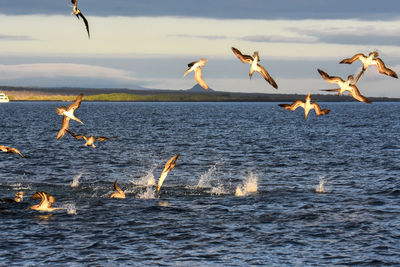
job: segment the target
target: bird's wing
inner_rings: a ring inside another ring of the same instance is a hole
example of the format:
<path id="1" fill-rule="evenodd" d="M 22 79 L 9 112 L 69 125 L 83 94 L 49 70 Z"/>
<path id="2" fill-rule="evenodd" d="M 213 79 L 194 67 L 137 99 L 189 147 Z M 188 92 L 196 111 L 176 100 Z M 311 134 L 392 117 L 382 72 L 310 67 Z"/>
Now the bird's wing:
<path id="1" fill-rule="evenodd" d="M 342 78 L 335 76 L 330 76 L 325 72 L 320 69 L 318 69 L 319 74 L 321 75 L 323 79 L 327 81 L 328 83 L 337 84 L 341 82 L 345 82 L 344 81 Z"/>
<path id="2" fill-rule="evenodd" d="M 232 50 L 235 55 L 244 63 L 249 63 L 250 65 L 253 61 L 253 57 L 252 57 L 248 55 L 243 55 L 239 50 L 234 47 L 232 47 Z"/>
<path id="3" fill-rule="evenodd" d="M 312 108 L 315 110 L 317 116 L 325 115 L 326 114 L 330 112 L 330 110 L 326 109 L 321 109 L 319 105 L 316 103 L 311 103 Z"/>
<path id="4" fill-rule="evenodd" d="M 204 89 L 208 90 L 208 86 L 205 82 L 202 77 L 202 72 L 201 67 L 199 67 L 195 69 L 195 74 L 194 78 L 198 84 L 202 86 Z"/>
<path id="5" fill-rule="evenodd" d="M 83 138 L 84 139 L 86 140 L 86 136 L 79 134 L 75 134 L 72 132 L 68 130 L 66 130 L 68 133 L 76 139 L 78 140 Z"/>
<path id="6" fill-rule="evenodd" d="M 286 109 L 293 111 L 299 107 L 303 107 L 304 109 L 304 102 L 302 100 L 298 100 L 296 101 L 291 104 L 280 104 L 278 105 Z"/>
<path id="7" fill-rule="evenodd" d="M 120 192 L 118 193 L 123 193 L 122 189 L 117 185 L 117 178 L 114 183 L 114 190 Z"/>
<path id="8" fill-rule="evenodd" d="M 15 154 L 19 154 L 23 159 L 24 157 L 20 152 L 18 149 L 14 148 L 10 148 L 10 152 L 14 153 Z"/>
<path id="9" fill-rule="evenodd" d="M 261 65 L 258 64 L 259 68 L 259 72 L 264 78 L 267 82 L 269 82 L 276 90 L 278 87 L 278 86 L 274 80 L 269 74 L 265 68 Z"/>
<path id="10" fill-rule="evenodd" d="M 85 24 L 89 39 L 90 39 L 90 34 L 88 21 L 87 20 L 81 12 L 77 14 L 79 15 L 78 16 L 82 17 L 83 20 Z"/>
<path id="11" fill-rule="evenodd" d="M 361 58 L 366 58 L 366 56 L 364 54 L 360 53 L 356 54 L 353 57 L 344 59 L 339 63 L 342 64 L 351 64 L 355 61 Z"/>
<path id="12" fill-rule="evenodd" d="M 73 110 L 75 111 L 78 107 L 79 109 L 82 100 L 83 94 L 81 94 L 78 96 L 77 97 L 74 102 L 69 105 L 67 111 L 68 109 L 68 111 L 72 109 Z"/>
<path id="13" fill-rule="evenodd" d="M 97 139 L 95 140 L 101 141 L 105 141 L 110 139 L 112 138 L 108 137 L 99 136 L 95 138 Z"/>
<path id="14" fill-rule="evenodd" d="M 359 101 L 362 102 L 370 104 L 371 102 L 370 100 L 362 95 L 361 94 L 358 89 L 355 85 L 353 85 L 351 86 L 352 90 L 351 89 L 350 93 L 353 97 L 354 98 Z"/>
<path id="15" fill-rule="evenodd" d="M 66 132 L 69 128 L 69 124 L 70 118 L 66 116 L 63 116 L 62 124 L 61 128 L 58 133 L 57 138 L 57 140 L 61 139 L 65 134 Z"/>
<path id="16" fill-rule="evenodd" d="M 159 179 L 157 189 L 157 191 L 158 193 L 164 181 L 167 176 L 168 173 L 173 169 L 176 164 L 178 158 L 180 154 L 178 154 L 174 156 L 169 160 L 168 160 L 164 167 L 164 168 L 161 174 Z"/>
<path id="17" fill-rule="evenodd" d="M 185 72 L 183 76 L 184 78 L 189 72 L 193 71 L 193 65 L 197 63 L 197 61 L 192 61 L 194 62 L 191 62 L 188 64 L 188 68 Z"/>
<path id="18" fill-rule="evenodd" d="M 375 60 L 376 64 L 379 72 L 395 78 L 398 78 L 397 74 L 391 69 L 386 67 L 383 61 L 379 58 L 378 58 L 376 59 Z"/>

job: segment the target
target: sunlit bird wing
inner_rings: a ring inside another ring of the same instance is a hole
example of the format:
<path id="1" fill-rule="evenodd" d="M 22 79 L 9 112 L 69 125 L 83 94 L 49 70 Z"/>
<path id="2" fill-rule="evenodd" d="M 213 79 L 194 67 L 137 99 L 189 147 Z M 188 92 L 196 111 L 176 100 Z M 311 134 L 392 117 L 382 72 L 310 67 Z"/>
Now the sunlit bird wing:
<path id="1" fill-rule="evenodd" d="M 250 65 L 253 61 L 253 57 L 252 57 L 249 55 L 245 55 L 240 52 L 237 48 L 233 47 L 232 46 L 232 50 L 235 55 L 244 63 L 249 63 Z"/>
<path id="2" fill-rule="evenodd" d="M 269 82 L 276 90 L 278 87 L 278 86 L 274 80 L 269 74 L 265 68 L 261 65 L 257 65 L 259 66 L 259 72 L 264 78 L 267 82 Z"/>
<path id="3" fill-rule="evenodd" d="M 65 134 L 66 132 L 69 128 L 69 124 L 70 118 L 66 116 L 63 116 L 62 124 L 61 128 L 58 133 L 57 138 L 57 140 L 61 139 Z"/>
<path id="4" fill-rule="evenodd" d="M 168 172 L 172 170 L 176 164 L 178 158 L 180 154 L 178 154 L 174 156 L 166 163 L 162 172 L 159 179 L 157 189 L 157 191 L 158 193 L 164 181 L 168 174 Z"/>
<path id="5" fill-rule="evenodd" d="M 197 83 L 205 89 L 208 90 L 208 86 L 204 80 L 203 80 L 202 76 L 202 72 L 201 67 L 199 67 L 194 70 L 195 71 L 195 75 L 194 78 Z"/>

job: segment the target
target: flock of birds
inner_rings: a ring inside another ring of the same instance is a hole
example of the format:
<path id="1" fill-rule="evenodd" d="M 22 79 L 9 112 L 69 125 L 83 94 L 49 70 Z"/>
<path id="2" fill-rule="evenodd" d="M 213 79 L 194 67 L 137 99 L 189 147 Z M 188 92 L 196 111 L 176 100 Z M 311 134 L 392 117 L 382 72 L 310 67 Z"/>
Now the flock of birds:
<path id="1" fill-rule="evenodd" d="M 346 80 L 336 76 L 331 76 L 322 70 L 318 69 L 319 74 L 329 83 L 336 84 L 340 88 L 330 89 L 325 89 L 324 91 L 336 92 L 340 95 L 347 91 L 355 99 L 361 102 L 368 103 L 372 103 L 369 99 L 362 95 L 356 85 L 361 76 L 369 66 L 375 65 L 380 73 L 396 78 L 399 78 L 394 71 L 387 67 L 379 56 L 378 52 L 374 51 L 367 56 L 361 53 L 359 53 L 350 58 L 343 59 L 339 64 L 351 64 L 358 60 L 363 64 L 363 68 L 354 80 L 354 75 L 349 75 Z M 77 140 L 82 139 L 86 141 L 85 146 L 91 146 L 95 148 L 94 141 L 105 141 L 114 138 L 101 136 L 96 137 L 93 135 L 87 136 L 69 131 L 69 123 L 71 119 L 83 124 L 81 120 L 74 115 L 75 110 L 80 107 L 83 96 L 81 93 L 69 107 L 61 106 L 56 109 L 57 114 L 63 117 L 61 127 L 57 135 L 57 140 L 60 140 L 67 132 Z M 253 73 L 258 72 L 273 88 L 278 89 L 278 85 L 265 68 L 259 64 L 260 60 L 258 51 L 254 51 L 253 56 L 242 54 L 237 48 L 232 47 L 233 52 L 241 62 L 250 64 L 250 69 L 249 76 L 251 80 Z M 297 100 L 291 104 L 279 104 L 280 107 L 293 111 L 300 107 L 304 109 L 305 119 L 313 108 L 317 116 L 328 114 L 330 109 L 321 109 L 317 103 L 311 101 L 311 93 L 306 96 L 305 101 Z M 28 209 L 40 211 L 52 211 L 62 209 L 51 206 L 55 202 L 55 198 L 47 192 L 39 191 L 32 196 L 33 199 L 41 199 L 41 203 L 29 207 Z M 207 64 L 207 59 L 201 58 L 200 60 L 189 63 L 188 67 L 183 76 L 184 77 L 189 73 L 194 71 L 194 80 L 207 91 L 209 87 L 202 77 L 202 68 Z M 157 189 L 157 193 L 159 192 L 163 183 L 169 172 L 173 169 L 176 164 L 179 154 L 177 154 L 167 161 L 158 181 Z M 77 0 L 71 0 L 73 10 L 71 14 L 74 14 L 79 20 L 81 17 L 84 22 L 88 36 L 90 39 L 89 23 L 77 6 Z M 117 180 L 114 181 L 114 191 L 108 196 L 111 198 L 125 198 L 125 194 L 121 188 L 117 185 Z M 7 203 L 18 203 L 22 201 L 25 192 L 21 191 L 16 193 L 13 199 L 3 197 L 2 202 Z M 24 158 L 23 154 L 16 148 L 0 145 L 0 150 L 6 153 L 14 153 Z"/>

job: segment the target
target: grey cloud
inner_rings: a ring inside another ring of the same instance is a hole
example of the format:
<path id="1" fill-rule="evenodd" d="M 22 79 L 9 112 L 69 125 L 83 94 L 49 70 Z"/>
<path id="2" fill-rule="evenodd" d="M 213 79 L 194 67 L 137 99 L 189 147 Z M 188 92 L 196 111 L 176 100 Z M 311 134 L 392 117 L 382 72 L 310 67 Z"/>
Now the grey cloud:
<path id="1" fill-rule="evenodd" d="M 230 39 L 230 37 L 222 35 L 199 35 L 181 34 L 171 34 L 170 37 L 187 38 L 196 38 L 212 40 L 223 39 Z"/>
<path id="2" fill-rule="evenodd" d="M 255 42 L 274 42 L 293 43 L 313 43 L 317 41 L 318 39 L 312 36 L 307 36 L 307 35 L 295 37 L 286 36 L 282 35 L 254 35 L 250 36 L 245 36 L 239 39 L 243 40 Z"/>
<path id="3" fill-rule="evenodd" d="M 349 18 L 367 20 L 375 19 L 388 20 L 398 17 L 400 6 L 400 1 L 396 0 L 385 0 L 383 4 L 377 4 L 375 0 L 354 0 L 350 1 L 346 0 L 327 1 L 315 0 L 284 0 L 276 1 L 254 0 L 250 1 L 236 0 L 206 0 L 198 1 L 176 0 L 155 0 L 139 1 L 117 0 L 83 0 L 78 2 L 81 10 L 86 16 L 172 16 L 198 17 L 219 18 L 224 19 L 228 18 L 247 19 L 302 19 L 306 18 L 327 19 L 340 19 Z M 16 0 L 12 1 L 0 1 L 0 9 L 3 14 L 69 14 L 71 9 L 69 0 L 60 1 L 48 0 L 35 1 L 31 0 Z"/>
<path id="4" fill-rule="evenodd" d="M 30 41 L 35 39 L 31 37 L 30 36 L 18 35 L 6 35 L 0 34 L 0 40 L 7 41 Z"/>

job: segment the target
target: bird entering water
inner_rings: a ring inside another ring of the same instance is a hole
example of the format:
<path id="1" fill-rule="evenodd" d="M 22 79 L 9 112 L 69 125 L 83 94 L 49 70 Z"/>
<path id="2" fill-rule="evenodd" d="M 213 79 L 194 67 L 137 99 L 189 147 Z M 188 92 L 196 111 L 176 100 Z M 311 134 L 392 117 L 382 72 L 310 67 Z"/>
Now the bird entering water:
<path id="1" fill-rule="evenodd" d="M 173 169 L 176 164 L 178 158 L 180 154 L 178 154 L 174 156 L 166 163 L 164 168 L 160 176 L 157 187 L 157 193 L 159 192 L 163 183 L 169 172 Z"/>
<path id="2" fill-rule="evenodd" d="M 2 201 L 4 203 L 18 203 L 22 201 L 23 199 L 24 191 L 21 191 L 16 193 L 14 199 L 7 198 L 3 198 Z"/>
<path id="3" fill-rule="evenodd" d="M 114 192 L 109 195 L 110 198 L 119 198 L 123 199 L 125 198 L 125 194 L 122 190 L 117 184 L 117 178 L 114 183 Z"/>

